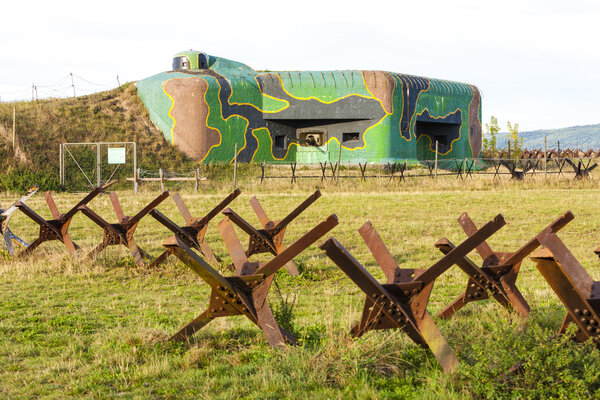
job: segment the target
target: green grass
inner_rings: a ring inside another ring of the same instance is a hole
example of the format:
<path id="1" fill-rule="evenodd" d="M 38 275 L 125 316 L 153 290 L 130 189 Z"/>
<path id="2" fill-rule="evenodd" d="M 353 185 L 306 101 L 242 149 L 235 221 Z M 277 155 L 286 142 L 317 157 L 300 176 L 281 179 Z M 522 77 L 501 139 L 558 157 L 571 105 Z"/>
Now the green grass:
<path id="1" fill-rule="evenodd" d="M 314 245 L 295 259 L 304 272 L 297 279 L 278 272 L 269 300 L 276 313 L 296 332 L 301 344 L 283 351 L 270 349 L 260 330 L 243 317 L 216 319 L 186 343 L 168 343 L 167 338 L 206 308 L 209 288 L 188 269 L 174 259 L 155 271 L 137 267 L 124 248 L 110 247 L 95 261 L 69 257 L 59 242 L 43 244 L 29 260 L 11 260 L 4 251 L 0 269 L 0 396 L 4 398 L 303 398 L 592 398 L 600 396 L 600 352 L 590 344 L 579 344 L 555 335 L 564 317 L 564 308 L 528 258 L 523 264 L 517 283 L 533 309 L 527 322 L 490 301 L 468 305 L 450 320 L 435 320 L 461 362 L 458 371 L 445 375 L 431 354 L 416 345 L 400 331 L 376 331 L 354 341 L 347 333 L 362 311 L 363 293 Z M 281 218 L 319 186 L 324 195 L 288 227 L 285 240 L 288 244 L 331 213 L 337 214 L 341 222 L 331 233 L 379 279 L 383 277 L 356 230 L 369 218 L 402 268 L 427 268 L 441 257 L 432 244 L 444 235 L 457 244 L 465 238 L 455 219 L 465 210 L 479 226 L 501 212 L 509 223 L 488 241 L 496 250 L 513 251 L 569 208 L 577 217 L 558 234 L 595 279 L 599 279 L 598 259 L 592 252 L 600 242 L 600 220 L 597 216 L 598 183 L 559 181 L 545 184 L 477 181 L 462 182 L 447 178 L 433 188 L 430 182 L 342 184 L 306 182 L 294 187 L 281 183 L 273 186 L 244 181 L 242 194 L 231 206 L 255 225 L 259 225 L 247 201 L 256 193 L 270 217 Z M 453 267 L 436 282 L 428 309 L 434 315 L 464 289 L 465 275 Z M 161 243 L 170 234 L 150 217 L 141 221 L 135 238 L 140 246 L 155 255 L 161 253 Z M 200 195 L 186 191 L 182 195 L 194 215 L 203 215 L 226 194 L 228 184 L 213 185 Z M 101 240 L 101 230 L 79 213 L 70 227 L 71 236 L 87 251 Z M 135 213 L 157 194 L 149 184 L 140 194 L 118 192 L 126 215 Z M 19 213 L 10 224 L 15 232 L 31 241 L 38 229 Z M 215 225 L 219 217 L 209 227 L 208 240 L 216 254 L 229 261 Z M 92 201 L 89 206 L 110 221 L 116 220 L 106 195 Z M 61 212 L 77 201 L 79 194 L 58 194 L 55 199 Z M 169 198 L 158 209 L 179 223 L 184 222 Z M 41 194 L 30 199 L 28 205 L 45 217 L 50 217 Z M 286 314 L 282 301 L 294 304 L 292 315 Z M 5 193 L 0 199 L 3 206 L 14 199 Z M 524 367 L 517 373 L 508 372 L 518 362 Z"/>

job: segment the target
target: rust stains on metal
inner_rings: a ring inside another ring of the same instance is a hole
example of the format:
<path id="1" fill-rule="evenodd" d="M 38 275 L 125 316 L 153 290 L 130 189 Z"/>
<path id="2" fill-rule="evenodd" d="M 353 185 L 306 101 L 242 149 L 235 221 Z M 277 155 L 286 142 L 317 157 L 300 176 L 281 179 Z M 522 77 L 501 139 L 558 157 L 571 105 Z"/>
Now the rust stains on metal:
<path id="1" fill-rule="evenodd" d="M 506 252 L 495 252 L 484 240 L 476 249 L 483 261 L 482 267 L 478 266 L 466 256 L 461 259 L 456 263 L 469 277 L 465 292 L 448 305 L 438 316 L 446 319 L 470 302 L 488 299 L 490 295 L 504 307 L 508 309 L 513 309 L 524 318 L 528 317 L 530 310 L 529 306 L 516 285 L 516 280 L 518 276 L 522 260 L 530 254 L 541 245 L 538 236 L 534 237 L 516 251 L 512 253 Z M 463 213 L 457 220 L 469 238 L 477 232 L 477 228 L 467 213 Z M 574 218 L 573 214 L 569 211 L 552 222 L 546 229 L 556 232 L 560 230 Z M 455 247 L 447 238 L 442 238 L 435 245 L 442 253 L 447 254 Z"/>
<path id="2" fill-rule="evenodd" d="M 401 329 L 417 344 L 430 349 L 444 370 L 448 373 L 458 367 L 458 360 L 426 309 L 435 279 L 453 265 L 457 260 L 461 259 L 504 225 L 503 217 L 499 215 L 429 268 L 425 269 L 401 269 L 369 220 L 358 230 L 386 277 L 387 283 L 381 284 L 334 238 L 328 239 L 322 246 L 328 256 L 366 295 L 366 299 L 361 320 L 351 330 L 352 335 L 358 337 L 370 330 L 390 329 L 397 328 Z"/>
<path id="3" fill-rule="evenodd" d="M 569 324 L 574 323 L 578 329 L 574 337 L 575 341 L 583 342 L 590 338 L 597 342 L 600 334 L 600 282 L 594 281 L 585 269 L 574 256 L 553 230 L 547 228 L 538 235 L 539 241 L 545 247 L 532 255 L 531 259 L 536 262 L 536 266 L 566 308 L 566 314 L 559 332 L 563 334 Z"/>
<path id="4" fill-rule="evenodd" d="M 45 192 L 45 199 L 53 219 L 47 220 L 43 218 L 21 201 L 18 201 L 14 206 L 20 210 L 32 220 L 40 226 L 40 231 L 37 239 L 17 255 L 17 257 L 26 256 L 30 254 L 40 245 L 44 242 L 54 240 L 58 240 L 62 242 L 70 253 L 74 254 L 79 247 L 71 238 L 68 232 L 69 225 L 74 215 L 79 211 L 80 207 L 88 203 L 103 191 L 104 187 L 99 187 L 94 189 L 68 211 L 62 215 L 59 211 L 50 192 Z"/>
<path id="5" fill-rule="evenodd" d="M 149 259 L 153 258 L 138 246 L 135 241 L 134 236 L 135 231 L 140 220 L 145 216 L 169 196 L 169 192 L 165 191 L 153 200 L 133 217 L 125 215 L 122 209 L 117 196 L 114 192 L 110 194 L 110 199 L 119 222 L 111 224 L 98 215 L 84 204 L 78 208 L 86 216 L 103 229 L 103 240 L 88 255 L 88 257 L 94 257 L 107 247 L 111 245 L 123 245 L 129 248 L 132 255 L 138 265 L 144 266 L 144 258 Z"/>
<path id="6" fill-rule="evenodd" d="M 239 189 L 236 189 L 204 216 L 200 218 L 194 218 L 185 204 L 178 192 L 172 196 L 174 201 L 185 221 L 185 226 L 178 225 L 156 209 L 150 210 L 150 215 L 166 227 L 188 246 L 199 251 L 206 259 L 210 263 L 217 264 L 221 261 L 213 252 L 205 240 L 205 236 L 209 222 L 242 193 Z M 170 253 L 167 249 L 162 254 L 153 261 L 150 266 L 154 267 L 159 265 L 167 259 Z"/>
<path id="7" fill-rule="evenodd" d="M 263 331 L 268 342 L 274 348 L 284 348 L 286 344 L 292 344 L 296 342 L 292 335 L 278 325 L 266 300 L 271 284 L 276 272 L 292 259 L 311 245 L 337 225 L 337 217 L 332 215 L 263 265 L 250 262 L 229 219 L 225 219 L 219 223 L 219 229 L 236 268 L 234 276 L 224 277 L 209 264 L 190 249 L 177 235 L 169 239 L 164 244 L 170 253 L 177 257 L 207 283 L 211 288 L 211 292 L 208 309 L 184 327 L 170 339 L 174 340 L 185 340 L 215 318 L 239 315 L 245 315 Z"/>
<path id="8" fill-rule="evenodd" d="M 277 221 L 271 220 L 267 215 L 258 199 L 254 197 L 249 201 L 260 222 L 263 226 L 263 229 L 256 229 L 230 208 L 225 209 L 223 212 L 231 221 L 249 235 L 249 243 L 248 248 L 245 253 L 248 257 L 255 254 L 268 253 L 275 255 L 282 253 L 285 249 L 283 239 L 287 226 L 322 195 L 318 189 L 285 217 L 281 220 Z M 290 259 L 285 266 L 287 270 L 291 275 L 295 276 L 300 275 L 292 259 Z"/>

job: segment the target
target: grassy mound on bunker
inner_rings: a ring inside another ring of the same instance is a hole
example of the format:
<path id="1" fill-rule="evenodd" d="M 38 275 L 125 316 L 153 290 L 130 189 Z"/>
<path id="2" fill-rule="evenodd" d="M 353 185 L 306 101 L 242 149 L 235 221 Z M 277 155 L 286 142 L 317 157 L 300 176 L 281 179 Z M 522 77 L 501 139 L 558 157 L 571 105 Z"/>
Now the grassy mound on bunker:
<path id="1" fill-rule="evenodd" d="M 43 189 L 59 190 L 59 144 L 67 142 L 113 142 L 136 141 L 138 148 L 138 166 L 143 169 L 151 170 L 166 169 L 191 169 L 195 167 L 195 162 L 167 142 L 160 131 L 153 125 L 143 104 L 139 98 L 134 84 L 128 83 L 116 89 L 81 97 L 62 99 L 50 99 L 28 102 L 0 103 L 0 169 L 3 173 L 0 177 L 0 190 L 21 191 L 35 183 Z M 16 111 L 16 142 L 13 148 L 13 107 Z"/>

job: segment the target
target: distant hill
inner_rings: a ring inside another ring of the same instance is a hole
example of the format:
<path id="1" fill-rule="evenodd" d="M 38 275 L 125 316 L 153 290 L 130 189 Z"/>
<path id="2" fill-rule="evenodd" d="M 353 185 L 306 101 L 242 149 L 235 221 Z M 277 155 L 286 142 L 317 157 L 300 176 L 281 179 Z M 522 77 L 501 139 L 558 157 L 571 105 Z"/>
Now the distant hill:
<path id="1" fill-rule="evenodd" d="M 547 137 L 547 149 L 556 149 L 559 141 L 561 150 L 569 148 L 574 149 L 578 148 L 583 150 L 587 150 L 591 148 L 596 149 L 600 148 L 600 124 L 586 125 L 576 126 L 558 129 L 539 130 L 519 132 L 524 139 L 524 147 L 527 149 L 544 149 L 544 137 Z M 498 134 L 497 143 L 498 148 L 507 148 L 507 132 L 502 132 Z"/>

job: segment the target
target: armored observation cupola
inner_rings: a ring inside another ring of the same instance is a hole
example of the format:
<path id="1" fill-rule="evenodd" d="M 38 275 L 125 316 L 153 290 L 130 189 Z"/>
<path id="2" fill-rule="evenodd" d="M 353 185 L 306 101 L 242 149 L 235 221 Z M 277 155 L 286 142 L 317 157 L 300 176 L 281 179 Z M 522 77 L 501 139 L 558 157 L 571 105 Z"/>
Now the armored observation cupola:
<path id="1" fill-rule="evenodd" d="M 180 52 L 175 55 L 173 59 L 172 69 L 175 71 L 180 70 L 198 70 L 205 69 L 209 68 L 209 57 L 206 53 L 189 49 L 191 50 Z"/>

